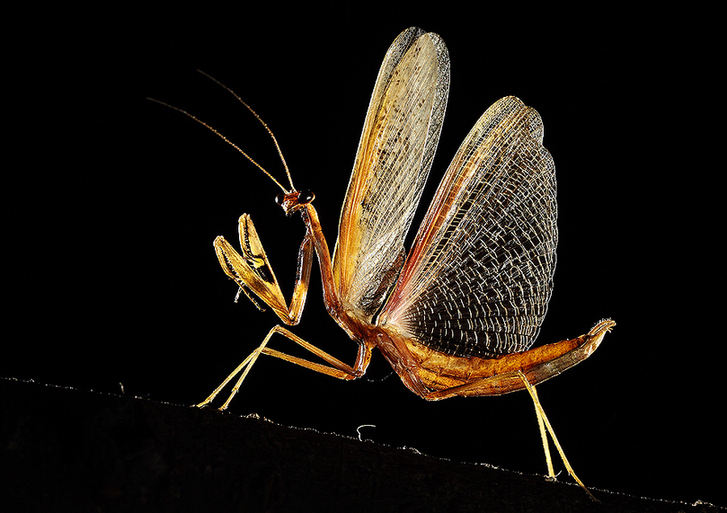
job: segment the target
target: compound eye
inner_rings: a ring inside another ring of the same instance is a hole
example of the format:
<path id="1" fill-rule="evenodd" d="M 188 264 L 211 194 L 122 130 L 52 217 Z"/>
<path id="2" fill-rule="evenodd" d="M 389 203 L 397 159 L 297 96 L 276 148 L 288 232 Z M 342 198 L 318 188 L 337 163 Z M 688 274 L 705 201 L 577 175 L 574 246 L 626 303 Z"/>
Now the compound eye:
<path id="1" fill-rule="evenodd" d="M 284 200 L 285 196 L 286 195 L 278 193 L 280 194 L 276 194 L 275 199 L 275 203 L 281 206 Z"/>
<path id="2" fill-rule="evenodd" d="M 313 193 L 309 190 L 305 189 L 300 192 L 298 199 L 298 203 L 304 204 L 312 202 L 315 197 L 314 193 Z"/>

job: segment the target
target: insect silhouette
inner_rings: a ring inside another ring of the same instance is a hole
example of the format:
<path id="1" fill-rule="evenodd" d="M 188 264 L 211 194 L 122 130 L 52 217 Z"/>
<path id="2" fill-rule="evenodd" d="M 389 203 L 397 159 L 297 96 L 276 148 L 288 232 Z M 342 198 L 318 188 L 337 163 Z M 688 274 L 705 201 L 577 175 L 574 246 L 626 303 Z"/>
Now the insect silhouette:
<path id="1" fill-rule="evenodd" d="M 262 342 L 199 406 L 208 405 L 230 381 L 238 378 L 221 409 L 226 409 L 258 357 L 266 354 L 345 381 L 363 377 L 375 348 L 380 351 L 409 390 L 429 401 L 459 396 L 489 396 L 527 389 L 534 403 L 550 478 L 555 478 L 546 432 L 550 435 L 570 475 L 585 489 L 572 469 L 539 402 L 535 386 L 589 357 L 615 323 L 609 319 L 597 323 L 586 335 L 533 348 L 552 292 L 557 243 L 555 166 L 552 157 L 542 144 L 543 126 L 539 114 L 516 97 L 501 98 L 480 117 L 460 147 L 445 174 L 408 252 L 403 247 L 438 145 L 449 89 L 449 56 L 441 37 L 414 27 L 403 31 L 388 49 L 374 87 L 339 222 L 338 240 L 331 256 L 310 192 L 297 190 L 274 135 L 260 117 L 230 89 L 218 82 L 249 109 L 272 137 L 286 171 L 289 187 L 285 186 L 211 126 L 183 110 L 172 106 L 219 135 L 271 178 L 283 192 L 276 198 L 286 215 L 299 215 L 307 229 L 298 252 L 297 274 L 290 304 L 286 302 L 249 214 L 239 218 L 240 254 L 221 236 L 213 244 L 223 270 L 258 308 L 268 305 L 285 325 L 297 325 L 303 313 L 314 255 L 318 260 L 327 312 L 358 346 L 357 357 L 349 365 L 278 325 L 272 328 Z M 273 334 L 279 334 L 309 351 L 319 362 L 292 356 L 267 346 Z"/>

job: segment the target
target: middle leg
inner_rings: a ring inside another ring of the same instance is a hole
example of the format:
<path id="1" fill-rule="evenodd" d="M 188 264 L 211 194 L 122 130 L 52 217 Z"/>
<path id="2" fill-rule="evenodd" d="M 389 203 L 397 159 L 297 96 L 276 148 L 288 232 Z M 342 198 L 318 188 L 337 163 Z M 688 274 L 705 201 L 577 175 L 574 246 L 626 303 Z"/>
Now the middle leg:
<path id="1" fill-rule="evenodd" d="M 357 378 L 364 374 L 371 357 L 371 347 L 360 343 L 355 363 L 353 366 L 347 364 L 301 338 L 282 326 L 276 325 L 268 333 L 259 346 L 238 365 L 216 389 L 203 401 L 196 406 L 203 407 L 211 403 L 220 392 L 239 374 L 238 379 L 225 403 L 218 409 L 225 410 L 238 391 L 244 380 L 260 355 L 264 354 L 278 358 L 314 371 L 340 379 L 349 380 Z M 275 333 L 280 334 L 319 357 L 325 364 L 318 363 L 284 353 L 266 346 Z"/>

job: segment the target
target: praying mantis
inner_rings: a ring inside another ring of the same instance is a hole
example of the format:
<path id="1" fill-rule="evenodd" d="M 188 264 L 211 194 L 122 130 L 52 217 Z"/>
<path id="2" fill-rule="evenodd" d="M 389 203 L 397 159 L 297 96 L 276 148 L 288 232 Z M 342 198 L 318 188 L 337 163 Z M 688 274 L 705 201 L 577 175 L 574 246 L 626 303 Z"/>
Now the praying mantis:
<path id="1" fill-rule="evenodd" d="M 550 479 L 555 477 L 547 435 L 551 438 L 570 476 L 591 495 L 571 467 L 538 398 L 535 386 L 588 358 L 615 324 L 610 318 L 600 321 L 585 335 L 532 348 L 552 293 L 557 240 L 555 167 L 551 155 L 542 145 L 543 125 L 539 114 L 516 97 L 503 97 L 486 110 L 468 134 L 445 173 L 409 250 L 403 246 L 430 170 L 439 139 L 449 90 L 450 64 L 447 48 L 439 35 L 413 27 L 402 32 L 389 47 L 376 80 L 339 221 L 338 237 L 332 253 L 313 203 L 315 194 L 297 189 L 274 134 L 256 112 L 233 91 L 209 76 L 233 95 L 255 116 L 272 138 L 287 174 L 287 184 L 283 185 L 249 155 L 208 124 L 182 109 L 167 105 L 197 121 L 230 144 L 271 179 L 281 191 L 276 200 L 286 215 L 300 217 L 306 232 L 299 247 L 295 282 L 290 302 L 285 299 L 249 213 L 239 217 L 239 252 L 221 235 L 213 245 L 223 271 L 258 308 L 269 307 L 285 326 L 298 325 L 303 312 L 314 258 L 321 274 L 324 304 L 331 317 L 357 345 L 356 359 L 347 364 L 279 324 L 272 328 L 264 339 L 199 406 L 208 406 L 229 383 L 236 380 L 222 410 L 226 409 L 260 355 L 267 355 L 344 381 L 363 377 L 375 349 L 381 352 L 408 390 L 427 400 L 500 395 L 526 389 L 534 404 Z M 268 346 L 276 334 L 310 352 L 310 360 L 294 356 Z"/>

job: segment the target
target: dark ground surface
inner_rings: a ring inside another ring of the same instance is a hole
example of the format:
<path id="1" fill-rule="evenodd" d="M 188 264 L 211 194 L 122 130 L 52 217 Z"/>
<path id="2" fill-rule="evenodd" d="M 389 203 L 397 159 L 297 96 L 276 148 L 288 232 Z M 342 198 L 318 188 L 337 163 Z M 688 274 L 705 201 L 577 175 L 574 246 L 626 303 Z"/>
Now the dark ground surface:
<path id="1" fill-rule="evenodd" d="M 282 511 L 413 512 L 469 511 L 508 512 L 711 512 L 720 509 L 709 505 L 660 501 L 594 489 L 601 503 L 593 503 L 577 485 L 546 482 L 542 476 L 523 474 L 484 465 L 463 464 L 420 454 L 412 450 L 390 447 L 342 436 L 283 426 L 262 419 L 223 414 L 128 396 L 91 392 L 6 379 L 0 380 L 0 460 L 5 476 L 0 488 L 6 511 L 91 511 L 100 512 L 135 511 Z"/>

